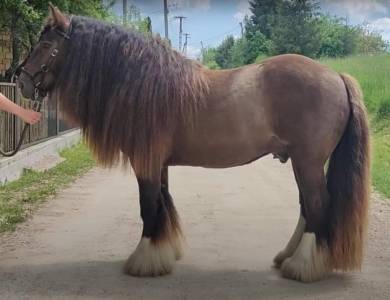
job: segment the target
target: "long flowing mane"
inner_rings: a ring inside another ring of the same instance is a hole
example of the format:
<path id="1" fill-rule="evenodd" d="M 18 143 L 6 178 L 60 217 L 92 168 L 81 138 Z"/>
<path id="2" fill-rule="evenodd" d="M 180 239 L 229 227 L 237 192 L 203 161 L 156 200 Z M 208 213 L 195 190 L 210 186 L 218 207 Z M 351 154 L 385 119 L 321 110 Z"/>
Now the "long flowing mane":
<path id="1" fill-rule="evenodd" d="M 114 25 L 101 22 L 83 17 L 73 17 L 71 37 L 66 52 L 65 63 L 61 70 L 54 90 L 66 115 L 73 119 L 79 124 L 88 143 L 99 162 L 106 166 L 111 166 L 119 161 L 121 151 L 125 160 L 130 160 L 134 168 L 141 172 L 149 173 L 153 164 L 159 159 L 158 154 L 166 150 L 164 145 L 168 145 L 170 136 L 180 122 L 191 122 L 208 89 L 208 82 L 199 64 L 184 57 L 172 49 L 165 41 Z"/>

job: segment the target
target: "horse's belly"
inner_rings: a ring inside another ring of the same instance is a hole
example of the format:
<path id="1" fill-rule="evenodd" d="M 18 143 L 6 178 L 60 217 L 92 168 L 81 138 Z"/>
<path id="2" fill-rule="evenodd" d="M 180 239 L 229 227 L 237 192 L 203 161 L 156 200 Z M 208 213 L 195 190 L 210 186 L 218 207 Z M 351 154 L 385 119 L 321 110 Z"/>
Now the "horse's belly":
<path id="1" fill-rule="evenodd" d="M 272 135 L 257 130 L 255 131 L 238 132 L 236 131 L 225 132 L 217 131 L 210 131 L 208 135 L 193 135 L 184 142 L 176 141 L 178 146 L 171 156 L 170 165 L 177 165 L 198 166 L 210 168 L 227 168 L 246 164 L 275 151 L 277 143 Z"/>
<path id="2" fill-rule="evenodd" d="M 169 165 L 195 166 L 209 168 L 226 168 L 238 166 L 250 163 L 269 153 L 268 151 L 261 151 L 251 152 L 247 151 L 244 153 L 241 151 L 227 151 L 225 150 L 216 152 L 212 151 L 207 151 L 195 153 L 192 156 L 189 152 L 186 157 L 177 158 L 171 161 Z"/>

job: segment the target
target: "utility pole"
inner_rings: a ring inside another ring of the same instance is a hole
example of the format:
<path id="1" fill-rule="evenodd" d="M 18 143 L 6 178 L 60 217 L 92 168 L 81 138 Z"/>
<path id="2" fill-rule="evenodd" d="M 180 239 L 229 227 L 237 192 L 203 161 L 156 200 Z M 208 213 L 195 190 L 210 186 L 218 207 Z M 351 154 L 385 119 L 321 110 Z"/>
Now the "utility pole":
<path id="1" fill-rule="evenodd" d="M 175 19 L 179 19 L 179 24 L 180 22 L 179 29 L 179 50 L 182 51 L 182 39 L 183 29 L 182 25 L 183 23 L 183 19 L 187 18 L 184 16 L 175 16 Z"/>
<path id="2" fill-rule="evenodd" d="M 167 0 L 164 0 L 164 15 L 165 31 L 165 39 L 168 40 L 169 40 L 168 33 L 168 12 L 169 14 Z"/>
<path id="3" fill-rule="evenodd" d="M 123 26 L 126 26 L 127 24 L 128 9 L 127 0 L 123 0 Z"/>
<path id="4" fill-rule="evenodd" d="M 244 34 L 243 23 L 241 22 L 239 22 L 241 29 L 241 38 L 243 38 Z"/>
<path id="5" fill-rule="evenodd" d="M 184 33 L 185 38 L 185 42 L 183 47 L 183 51 L 184 55 L 187 55 L 187 51 L 188 39 L 190 35 L 189 33 Z"/>
<path id="6" fill-rule="evenodd" d="M 200 41 L 201 47 L 201 61 L 203 61 L 203 57 L 204 57 L 205 50 L 204 46 L 203 41 Z"/>

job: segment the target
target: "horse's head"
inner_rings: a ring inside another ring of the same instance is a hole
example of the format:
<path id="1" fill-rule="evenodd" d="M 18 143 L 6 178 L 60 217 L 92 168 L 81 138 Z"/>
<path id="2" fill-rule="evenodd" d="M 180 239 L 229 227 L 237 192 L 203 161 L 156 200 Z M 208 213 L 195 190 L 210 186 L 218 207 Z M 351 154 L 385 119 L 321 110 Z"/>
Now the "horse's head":
<path id="1" fill-rule="evenodd" d="M 41 34 L 37 44 L 30 52 L 25 61 L 18 67 L 17 74 L 20 74 L 18 80 L 23 96 L 27 98 L 34 99 L 37 93 L 44 95 L 53 88 L 55 81 L 64 62 L 67 45 L 67 42 L 70 38 L 71 24 L 71 20 L 66 16 L 56 7 L 50 4 L 49 8 L 50 14 L 48 21 Z"/>

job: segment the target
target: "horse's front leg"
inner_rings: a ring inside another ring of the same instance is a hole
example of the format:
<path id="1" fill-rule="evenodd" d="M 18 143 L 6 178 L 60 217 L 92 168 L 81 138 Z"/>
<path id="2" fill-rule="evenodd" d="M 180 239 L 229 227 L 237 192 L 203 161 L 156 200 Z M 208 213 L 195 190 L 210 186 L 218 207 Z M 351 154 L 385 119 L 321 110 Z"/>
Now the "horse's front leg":
<path id="1" fill-rule="evenodd" d="M 166 274 L 171 272 L 175 264 L 175 260 L 179 258 L 181 254 L 181 234 L 179 222 L 171 197 L 168 191 L 167 173 L 167 169 L 165 169 L 154 178 L 145 179 L 137 177 L 139 186 L 141 213 L 143 225 L 142 237 L 136 249 L 130 256 L 125 266 L 125 272 L 134 276 L 157 276 Z"/>

